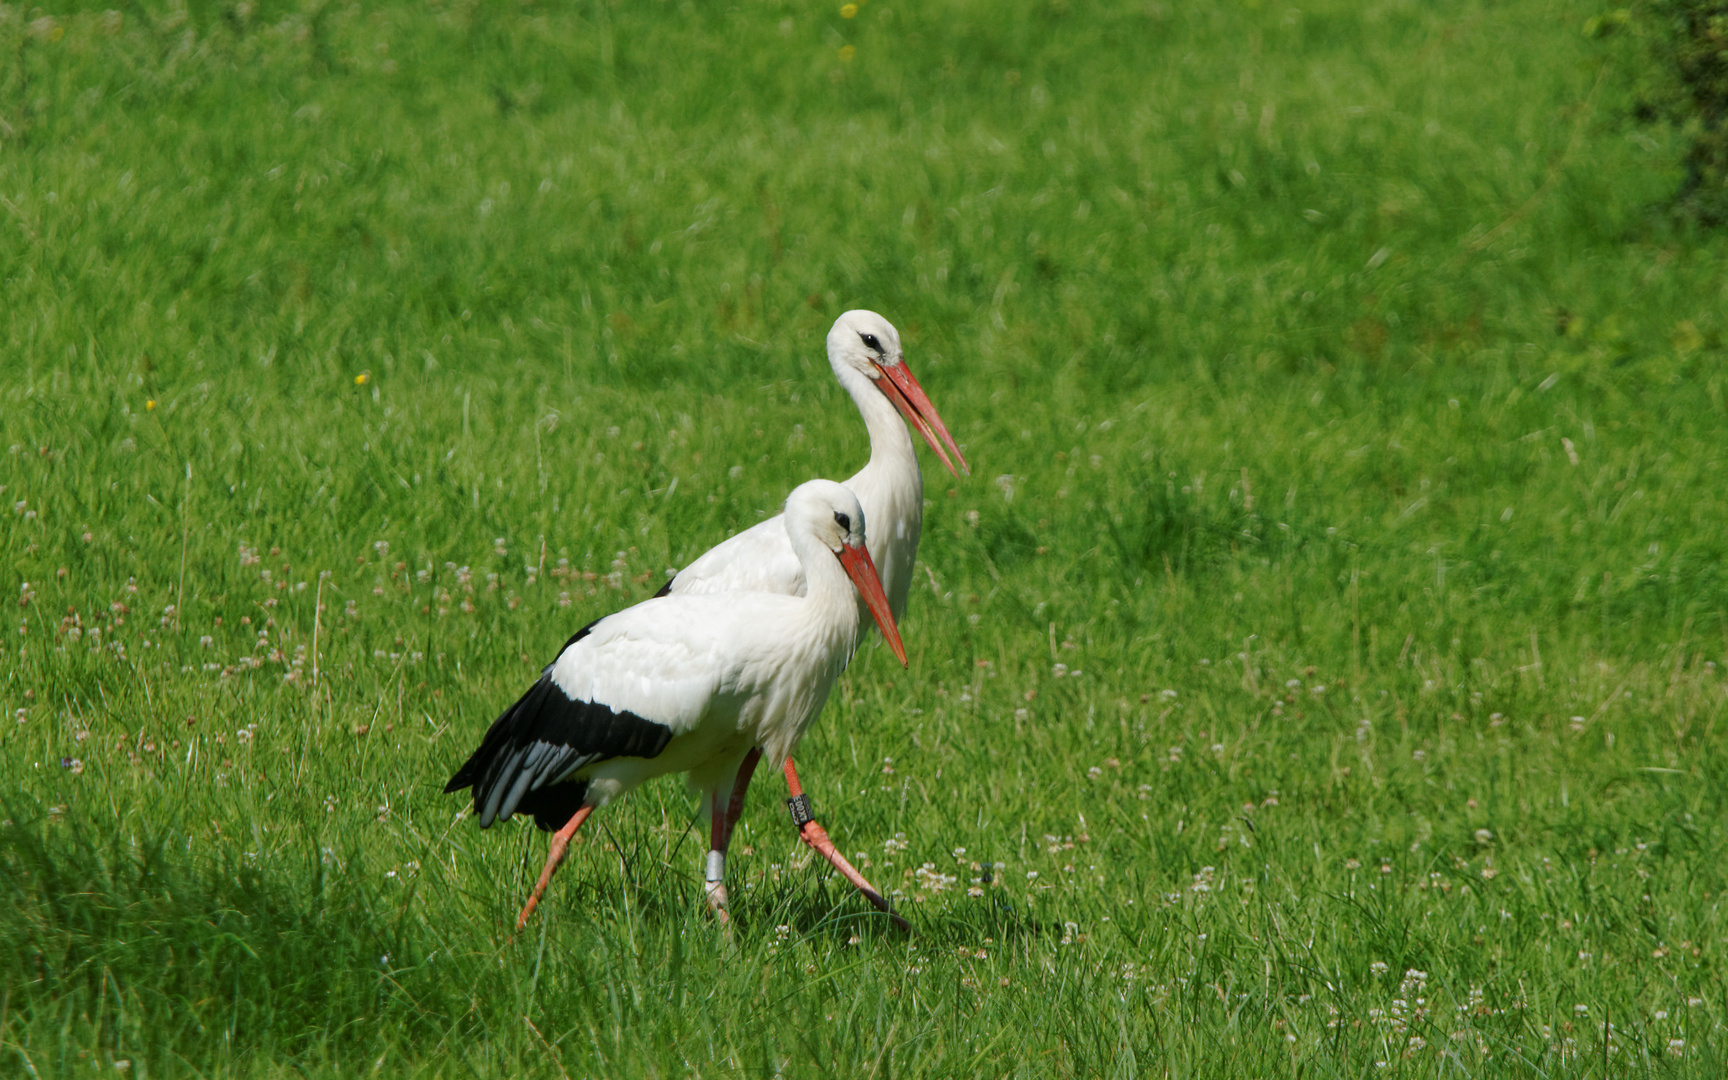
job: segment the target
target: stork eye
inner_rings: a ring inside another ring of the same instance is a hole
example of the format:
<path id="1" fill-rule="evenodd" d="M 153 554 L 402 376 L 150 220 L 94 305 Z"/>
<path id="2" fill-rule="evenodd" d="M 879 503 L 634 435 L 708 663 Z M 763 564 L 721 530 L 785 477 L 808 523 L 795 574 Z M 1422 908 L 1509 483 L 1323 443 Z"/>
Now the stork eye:
<path id="1" fill-rule="evenodd" d="M 841 528 L 845 532 L 849 534 L 851 530 L 851 524 L 849 516 L 842 512 L 835 512 L 833 516 L 835 521 Z"/>
<path id="2" fill-rule="evenodd" d="M 885 351 L 882 347 L 877 337 L 873 334 L 861 333 L 860 336 L 861 340 L 865 346 L 880 355 L 885 355 Z"/>

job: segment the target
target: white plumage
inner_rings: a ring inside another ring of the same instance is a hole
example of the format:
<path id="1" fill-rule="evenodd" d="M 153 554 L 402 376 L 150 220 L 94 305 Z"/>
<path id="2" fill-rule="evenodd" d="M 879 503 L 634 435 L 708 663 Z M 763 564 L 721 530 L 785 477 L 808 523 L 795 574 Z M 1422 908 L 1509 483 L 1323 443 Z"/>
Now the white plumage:
<path id="1" fill-rule="evenodd" d="M 446 792 L 473 787 L 475 812 L 483 828 L 523 811 L 557 834 L 539 885 L 521 917 L 525 922 L 571 836 L 589 813 L 654 777 L 682 771 L 704 795 L 714 821 L 718 869 L 710 855 L 711 887 L 725 901 L 718 879 L 733 819 L 727 809 L 763 750 L 782 761 L 820 709 L 859 641 L 859 594 L 902 659 L 905 655 L 866 547 L 865 514 L 854 495 L 835 482 L 818 480 L 801 485 L 788 498 L 781 525 L 807 586 L 802 597 L 755 592 L 657 598 L 595 621 L 572 638 L 529 691 L 494 723 L 480 746 L 450 781 Z"/>
<path id="2" fill-rule="evenodd" d="M 922 526 L 922 479 L 914 444 L 905 424 L 915 425 L 944 464 L 958 476 L 967 464 L 925 392 L 907 370 L 898 332 L 885 318 L 869 310 L 851 310 L 838 317 L 827 337 L 827 353 L 833 372 L 862 415 L 869 435 L 870 459 L 864 467 L 843 483 L 857 498 L 872 526 L 867 542 L 896 621 L 904 616 Z M 674 596 L 745 590 L 802 596 L 805 586 L 800 564 L 778 518 L 768 519 L 714 546 L 675 575 L 663 592 Z"/>

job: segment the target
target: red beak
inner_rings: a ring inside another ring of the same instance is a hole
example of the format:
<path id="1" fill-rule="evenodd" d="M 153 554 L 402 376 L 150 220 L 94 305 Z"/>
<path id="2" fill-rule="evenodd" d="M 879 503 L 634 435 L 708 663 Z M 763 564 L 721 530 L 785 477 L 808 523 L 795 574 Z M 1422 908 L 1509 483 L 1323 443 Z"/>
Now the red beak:
<path id="1" fill-rule="evenodd" d="M 886 640 L 904 667 L 909 667 L 909 661 L 878 575 L 867 549 L 861 544 L 855 547 L 846 544 L 837 555 L 843 567 L 863 598 Z"/>
<path id="2" fill-rule="evenodd" d="M 903 362 L 877 365 L 887 378 L 877 380 L 877 385 L 906 418 L 909 423 L 923 435 L 933 451 L 956 477 L 969 473 L 969 467 L 930 400 Z"/>

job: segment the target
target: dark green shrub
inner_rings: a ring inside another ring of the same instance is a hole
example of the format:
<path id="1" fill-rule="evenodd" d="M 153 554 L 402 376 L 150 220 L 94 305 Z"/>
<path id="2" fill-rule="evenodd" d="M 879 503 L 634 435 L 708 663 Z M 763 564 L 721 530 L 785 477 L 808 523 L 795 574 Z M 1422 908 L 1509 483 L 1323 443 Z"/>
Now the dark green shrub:
<path id="1" fill-rule="evenodd" d="M 1586 25 L 1586 33 L 1602 37 L 1627 28 L 1641 38 L 1655 64 L 1636 85 L 1636 117 L 1642 121 L 1674 124 L 1686 142 L 1685 179 L 1672 204 L 1679 214 L 1714 226 L 1728 221 L 1728 0 L 1652 0 L 1646 5 L 1615 11 L 1593 18 Z"/>

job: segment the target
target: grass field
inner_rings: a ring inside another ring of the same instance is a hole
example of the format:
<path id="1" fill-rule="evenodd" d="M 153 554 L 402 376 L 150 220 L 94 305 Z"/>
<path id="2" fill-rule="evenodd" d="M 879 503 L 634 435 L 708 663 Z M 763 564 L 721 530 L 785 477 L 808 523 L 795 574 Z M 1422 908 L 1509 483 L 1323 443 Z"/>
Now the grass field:
<path id="1" fill-rule="evenodd" d="M 1728 697 L 1728 487 L 1724 486 L 1728 241 L 1676 231 L 1652 208 L 1678 183 L 1676 137 L 1628 123 L 1631 50 L 1580 31 L 1595 6 L 1559 0 L 1204 5 L 647 3 L 144 0 L 0 9 L 0 526 L 10 621 L 0 628 L 0 1076 L 160 1078 L 622 1076 L 1721 1077 L 1728 1068 Z M 507 931 L 545 848 L 524 824 L 479 832 L 441 784 L 576 626 L 648 595 L 672 568 L 775 508 L 794 483 L 857 468 L 865 435 L 820 353 L 827 324 L 854 305 L 883 311 L 976 471 L 958 483 L 929 461 L 923 567 L 904 628 L 912 669 L 866 647 L 798 753 L 819 816 L 914 923 L 902 936 L 803 856 L 771 775 L 756 787 L 732 861 L 738 930 L 726 938 L 702 912 L 695 801 L 670 781 L 599 815 L 522 940 Z"/>

